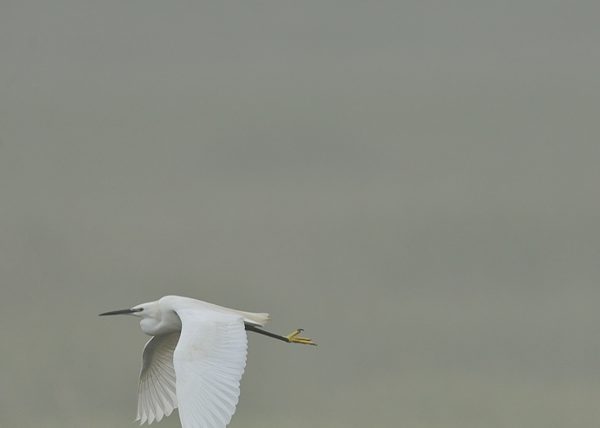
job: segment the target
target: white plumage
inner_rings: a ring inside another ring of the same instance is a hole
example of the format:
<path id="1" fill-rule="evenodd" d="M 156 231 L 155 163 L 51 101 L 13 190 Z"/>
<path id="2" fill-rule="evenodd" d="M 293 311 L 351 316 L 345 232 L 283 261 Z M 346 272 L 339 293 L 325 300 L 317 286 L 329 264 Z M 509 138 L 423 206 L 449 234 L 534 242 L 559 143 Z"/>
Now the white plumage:
<path id="1" fill-rule="evenodd" d="M 247 345 L 246 329 L 291 343 L 314 344 L 310 339 L 298 337 L 301 330 L 297 330 L 288 336 L 280 336 L 260 329 L 269 319 L 269 314 L 244 312 L 185 297 L 175 296 L 165 296 L 157 301 L 141 304 L 128 309 L 107 312 L 100 315 L 128 314 L 140 317 L 140 326 L 144 333 L 153 336 L 144 347 L 138 390 L 137 421 L 149 424 L 171 414 L 178 407 L 182 428 L 224 428 L 230 421 L 238 403 L 240 391 L 240 381 L 246 365 Z"/>
<path id="2" fill-rule="evenodd" d="M 165 416 L 170 415 L 177 406 L 176 385 L 176 376 L 173 361 L 173 354 L 180 335 L 179 331 L 161 336 L 155 336 L 146 343 L 144 349 L 138 389 L 138 396 L 137 419 L 142 424 L 160 420 Z"/>

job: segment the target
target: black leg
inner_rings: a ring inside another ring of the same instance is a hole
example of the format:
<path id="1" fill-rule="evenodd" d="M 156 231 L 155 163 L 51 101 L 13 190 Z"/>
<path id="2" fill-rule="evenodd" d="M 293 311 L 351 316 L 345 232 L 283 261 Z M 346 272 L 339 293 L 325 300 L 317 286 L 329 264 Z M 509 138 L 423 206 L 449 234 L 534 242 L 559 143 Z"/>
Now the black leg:
<path id="1" fill-rule="evenodd" d="M 261 329 L 255 326 L 249 324 L 245 324 L 245 328 L 247 331 L 251 331 L 257 333 L 270 337 L 289 343 L 290 343 L 290 339 L 284 336 L 279 335 Z"/>

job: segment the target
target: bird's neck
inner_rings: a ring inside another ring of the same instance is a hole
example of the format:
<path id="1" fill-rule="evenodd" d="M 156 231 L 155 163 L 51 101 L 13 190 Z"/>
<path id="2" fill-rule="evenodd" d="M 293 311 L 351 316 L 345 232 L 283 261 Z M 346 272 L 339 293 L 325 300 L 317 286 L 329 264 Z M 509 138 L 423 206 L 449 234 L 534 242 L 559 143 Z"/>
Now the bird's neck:
<path id="1" fill-rule="evenodd" d="M 145 334 L 154 336 L 168 334 L 177 331 L 181 331 L 181 321 L 175 312 L 169 311 L 170 312 L 162 313 L 160 318 L 143 318 L 140 322 L 141 329 Z"/>

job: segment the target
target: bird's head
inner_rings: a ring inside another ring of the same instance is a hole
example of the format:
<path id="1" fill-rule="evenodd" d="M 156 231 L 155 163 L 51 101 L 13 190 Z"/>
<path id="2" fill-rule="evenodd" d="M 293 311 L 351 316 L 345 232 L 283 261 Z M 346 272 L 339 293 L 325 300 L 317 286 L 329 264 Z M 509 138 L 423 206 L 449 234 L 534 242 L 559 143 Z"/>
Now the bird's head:
<path id="1" fill-rule="evenodd" d="M 117 315 L 131 315 L 143 318 L 158 318 L 160 313 L 159 307 L 159 303 L 157 301 L 140 304 L 128 309 L 123 309 L 112 311 L 107 312 L 99 314 L 100 316 Z"/>
<path id="2" fill-rule="evenodd" d="M 168 309 L 163 307 L 163 311 L 158 300 L 153 302 L 143 303 L 130 308 L 107 312 L 100 314 L 100 316 L 115 315 L 132 315 L 140 318 L 140 327 L 143 332 L 150 335 L 156 335 L 169 333 L 181 329 L 181 321 L 174 311 Z"/>

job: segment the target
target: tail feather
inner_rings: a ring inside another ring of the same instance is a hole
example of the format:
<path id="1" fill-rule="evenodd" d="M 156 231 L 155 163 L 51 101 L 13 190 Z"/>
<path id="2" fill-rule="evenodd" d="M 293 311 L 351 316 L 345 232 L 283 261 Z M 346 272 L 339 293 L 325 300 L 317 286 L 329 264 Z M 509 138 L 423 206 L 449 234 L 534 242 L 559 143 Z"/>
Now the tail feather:
<path id="1" fill-rule="evenodd" d="M 245 312 L 241 312 L 242 316 L 244 316 L 246 322 L 255 326 L 263 327 L 270 319 L 270 315 L 267 313 L 259 313 Z"/>

